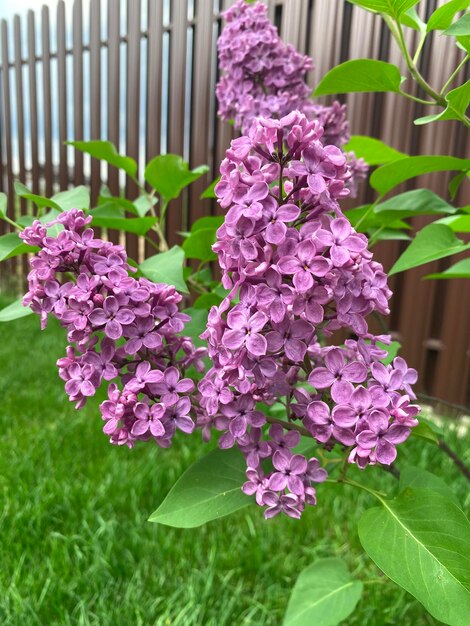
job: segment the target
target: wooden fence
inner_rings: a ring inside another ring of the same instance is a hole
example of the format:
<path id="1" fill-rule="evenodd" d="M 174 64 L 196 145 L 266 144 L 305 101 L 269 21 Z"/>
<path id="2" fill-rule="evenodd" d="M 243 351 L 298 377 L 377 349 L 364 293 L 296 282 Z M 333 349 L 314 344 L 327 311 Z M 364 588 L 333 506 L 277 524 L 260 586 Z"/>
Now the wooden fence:
<path id="1" fill-rule="evenodd" d="M 121 0 L 76 0 L 71 5 L 60 0 L 52 15 L 46 5 L 38 12 L 29 11 L 25 21 L 16 16 L 11 23 L 1 22 L 0 111 L 0 189 L 8 194 L 8 210 L 11 216 L 29 211 L 25 201 L 16 207 L 12 189 L 15 178 L 25 182 L 36 193 L 51 194 L 72 184 L 89 183 L 94 200 L 103 181 L 115 195 L 124 187 L 129 197 L 137 195 L 135 183 L 64 145 L 65 140 L 108 138 L 140 164 L 162 152 L 181 153 L 194 166 L 205 163 L 212 169 L 170 210 L 167 232 L 170 243 L 180 243 L 179 231 L 196 218 L 219 209 L 198 197 L 215 175 L 232 135 L 231 127 L 217 120 L 214 88 L 217 78 L 216 41 L 221 28 L 220 12 L 232 3 L 226 0 Z M 420 372 L 421 389 L 430 394 L 463 404 L 469 402 L 470 362 L 469 337 L 470 281 L 421 281 L 424 274 L 444 269 L 449 263 L 445 260 L 391 279 L 391 286 L 395 293 L 390 324 L 395 335 L 403 342 L 405 356 Z M 380 19 L 342 0 L 269 0 L 269 11 L 283 38 L 314 59 L 315 67 L 308 79 L 312 86 L 331 66 L 351 58 L 367 57 L 388 60 L 404 68 L 398 50 Z M 413 154 L 469 154 L 469 133 L 451 121 L 425 127 L 414 127 L 411 120 L 422 114 L 422 106 L 390 94 L 355 94 L 347 97 L 352 133 L 376 135 L 399 150 Z M 448 39 L 435 33 L 428 39 L 421 57 L 421 71 L 439 85 L 451 72 L 462 55 Z M 377 256 L 389 268 L 404 246 L 398 242 L 378 245 Z M 444 194 L 449 176 L 433 174 L 405 187 L 425 186 Z M 125 241 L 131 256 L 137 258 L 150 252 L 147 244 L 128 234 Z M 425 0 L 418 7 L 425 18 L 443 1 Z M 468 180 L 457 198 L 461 204 L 470 204 Z M 9 265 L 10 277 L 25 268 Z M 369 194 L 364 187 L 359 203 L 369 200 Z M 416 43 L 417 33 L 409 32 L 409 44 Z"/>

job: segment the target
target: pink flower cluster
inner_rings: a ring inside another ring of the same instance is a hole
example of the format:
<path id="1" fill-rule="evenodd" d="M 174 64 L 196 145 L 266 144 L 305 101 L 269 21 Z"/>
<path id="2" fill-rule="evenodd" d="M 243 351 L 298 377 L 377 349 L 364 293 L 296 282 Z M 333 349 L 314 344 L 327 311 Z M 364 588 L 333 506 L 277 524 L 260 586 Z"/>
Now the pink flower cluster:
<path id="1" fill-rule="evenodd" d="M 252 120 L 258 116 L 282 116 L 294 109 L 298 109 L 308 97 L 311 90 L 305 82 L 305 75 L 312 67 L 311 59 L 298 53 L 292 45 L 286 45 L 279 36 L 277 30 L 267 17 L 267 6 L 261 2 L 249 3 L 239 0 L 223 14 L 226 24 L 218 41 L 219 66 L 223 73 L 216 87 L 216 93 L 219 104 L 219 115 L 225 120 L 233 119 L 236 128 L 242 128 L 243 132 L 248 130 Z"/>
<path id="2" fill-rule="evenodd" d="M 324 129 L 323 143 L 341 148 L 348 142 L 350 137 L 346 106 L 336 102 L 329 106 L 315 104 L 311 98 L 311 89 L 305 81 L 307 72 L 313 67 L 312 59 L 297 52 L 293 46 L 284 43 L 267 15 L 267 6 L 261 2 L 248 3 L 244 0 L 239 0 L 224 13 L 226 24 L 218 41 L 219 64 L 222 74 L 216 88 L 219 106 L 218 113 L 226 121 L 233 120 L 235 127 L 246 134 L 249 130 L 253 119 L 259 116 L 270 118 L 280 118 L 295 110 L 301 110 L 309 119 L 317 120 Z M 358 160 L 352 152 L 347 155 L 353 172 L 348 184 L 354 198 L 357 193 L 358 182 L 367 175 L 368 168 L 363 158 Z"/>
<path id="3" fill-rule="evenodd" d="M 200 383 L 202 413 L 200 423 L 222 432 L 219 443 L 223 449 L 237 445 L 246 456 L 248 481 L 243 488 L 246 493 L 255 494 L 258 504 L 266 506 L 267 518 L 281 511 L 298 518 L 306 504 L 315 504 L 315 483 L 327 478 L 317 459 L 296 453 L 301 433 L 330 449 L 336 444 L 349 450 L 349 459 L 362 467 L 376 463 L 391 464 L 396 456 L 395 446 L 409 436 L 419 409 L 409 401 L 413 396 L 410 386 L 416 381 L 416 374 L 400 357 L 387 366 L 380 362 L 388 353 L 378 347 L 378 340 L 387 343 L 390 337 L 376 337 L 369 333 L 366 316 L 374 311 L 387 315 L 390 292 L 382 266 L 373 260 L 364 235 L 356 233 L 342 214 L 337 200 L 349 193 L 346 187 L 350 174 L 345 155 L 335 146 L 322 144 L 322 127 L 297 110 L 278 120 L 256 118 L 248 134 L 233 140 L 221 167 L 221 179 L 215 189 L 220 205 L 227 210 L 224 224 L 219 228 L 213 249 L 217 252 L 224 286 L 231 291 L 219 307 L 211 308 L 206 334 L 213 366 Z M 341 347 L 322 347 L 321 341 L 340 328 L 348 328 L 358 337 Z M 284 407 L 285 423 L 259 410 L 258 403 Z M 261 430 L 267 422 L 272 424 L 267 439 Z"/>
<path id="4" fill-rule="evenodd" d="M 105 424 L 103 429 L 113 444 L 133 446 L 136 440 L 154 440 L 159 446 L 168 447 L 176 430 L 191 433 L 195 426 L 193 419 L 194 411 L 188 394 L 194 390 L 194 382 L 184 374 L 192 364 L 201 372 L 204 367 L 202 360 L 205 350 L 195 348 L 190 338 L 181 334 L 190 317 L 178 311 L 182 296 L 171 286 L 153 283 L 145 278 L 136 279 L 129 276 L 130 268 L 124 247 L 94 237 L 93 229 L 87 227 L 92 218 L 74 209 L 59 215 L 55 221 L 45 225 L 38 220 L 20 234 L 26 243 L 42 248 L 31 261 L 31 270 L 28 276 L 29 288 L 23 302 L 41 316 L 42 327 L 46 326 L 48 314 L 55 316 L 67 330 L 68 341 L 76 345 L 67 347 L 66 356 L 58 361 L 59 373 L 65 384 L 65 390 L 78 409 L 83 407 L 88 397 L 93 396 L 102 381 L 120 380 L 120 385 L 113 383 L 108 386 L 108 400 L 101 404 L 101 413 Z M 48 235 L 48 228 L 55 226 L 62 229 L 56 237 Z"/>

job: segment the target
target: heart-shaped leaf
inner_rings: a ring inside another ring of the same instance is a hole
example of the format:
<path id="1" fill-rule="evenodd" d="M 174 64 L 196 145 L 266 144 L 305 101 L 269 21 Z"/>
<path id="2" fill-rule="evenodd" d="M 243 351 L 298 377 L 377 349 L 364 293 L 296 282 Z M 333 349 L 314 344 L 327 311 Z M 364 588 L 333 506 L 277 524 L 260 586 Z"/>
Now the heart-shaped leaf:
<path id="1" fill-rule="evenodd" d="M 433 617 L 453 626 L 467 626 L 470 613 L 470 525 L 462 510 L 448 498 L 437 492 L 424 489 L 406 489 L 398 498 L 391 500 L 381 500 L 381 506 L 366 510 L 359 523 L 359 536 L 364 549 L 380 569 L 390 578 L 418 599 Z"/>
<path id="2" fill-rule="evenodd" d="M 461 18 L 449 26 L 443 33 L 444 35 L 451 36 L 470 36 L 470 12 L 464 14 Z M 466 7 L 468 9 L 468 3 Z"/>
<path id="3" fill-rule="evenodd" d="M 470 243 L 467 244 L 457 238 L 454 233 L 449 227 L 442 224 L 430 224 L 418 232 L 415 238 L 389 271 L 389 276 L 426 263 L 459 253 L 470 248 Z"/>
<path id="4" fill-rule="evenodd" d="M 450 267 L 441 273 L 430 274 L 425 277 L 427 279 L 449 279 L 466 278 L 470 278 L 470 258 L 468 258 L 460 261 Z"/>
<path id="5" fill-rule="evenodd" d="M 382 166 L 373 172 L 370 178 L 370 183 L 372 187 L 383 196 L 396 186 L 409 179 L 428 173 L 439 171 L 466 171 L 470 169 L 470 159 L 462 159 L 455 157 L 437 156 L 414 156 L 402 158 Z"/>
<path id="6" fill-rule="evenodd" d="M 451 499 L 457 506 L 461 506 L 456 496 L 445 482 L 438 476 L 422 468 L 409 465 L 404 466 L 406 467 L 400 467 L 399 490 L 400 493 L 404 492 L 407 488 L 427 489 L 439 493 L 445 497 Z"/>
<path id="7" fill-rule="evenodd" d="M 73 146 L 78 150 L 88 154 L 97 159 L 102 160 L 119 169 L 121 169 L 127 173 L 130 177 L 135 179 L 137 171 L 137 164 L 135 160 L 130 157 L 121 155 L 117 152 L 116 148 L 112 142 L 100 140 L 92 140 L 90 141 L 74 141 L 66 142 L 70 145 Z"/>
<path id="8" fill-rule="evenodd" d="M 398 67 L 392 64 L 382 61 L 367 59 L 355 59 L 343 63 L 335 67 L 326 74 L 320 81 L 315 91 L 315 96 L 357 92 L 398 92 L 401 84 L 401 75 Z"/>
<path id="9" fill-rule="evenodd" d="M 353 135 L 344 147 L 344 152 L 353 151 L 358 158 L 362 158 L 371 166 L 384 164 L 407 156 L 405 153 L 400 152 L 389 146 L 380 140 L 370 137 L 358 135 Z"/>
<path id="10" fill-rule="evenodd" d="M 445 30 L 450 26 L 455 15 L 460 10 L 468 8 L 468 0 L 452 0 L 447 2 L 443 5 L 436 9 L 429 19 L 427 25 L 427 32 L 434 30 Z"/>
<path id="11" fill-rule="evenodd" d="M 175 246 L 168 251 L 150 257 L 140 264 L 140 270 L 144 276 L 157 283 L 163 283 L 175 286 L 177 290 L 183 293 L 189 293 L 188 289 L 183 277 L 184 252 L 181 247 Z"/>
<path id="12" fill-rule="evenodd" d="M 410 8 L 419 3 L 419 0 L 347 0 L 350 2 L 373 12 L 381 13 L 397 18 Z"/>
<path id="13" fill-rule="evenodd" d="M 241 487 L 246 480 L 245 473 L 246 466 L 243 456 L 236 448 L 228 450 L 214 450 L 188 468 L 172 488 L 160 506 L 150 517 L 149 521 L 180 528 L 192 528 L 200 526 L 208 522 L 225 516 L 251 504 L 252 500 L 241 491 Z"/>
<path id="14" fill-rule="evenodd" d="M 203 228 L 197 230 L 189 235 L 189 236 L 184 242 L 182 247 L 185 253 L 185 256 L 190 259 L 197 259 L 203 261 L 217 260 L 217 255 L 213 252 L 212 247 L 216 240 L 216 229 L 212 228 Z"/>
<path id="15" fill-rule="evenodd" d="M 84 210 L 88 210 L 90 207 L 90 193 L 88 188 L 84 186 L 78 186 L 66 191 L 62 191 L 54 195 L 51 199 L 55 204 L 59 206 L 62 211 L 67 211 L 73 208 Z"/>
<path id="16" fill-rule="evenodd" d="M 0 311 L 0 322 L 7 322 L 27 316 L 34 312 L 28 307 L 23 306 L 22 301 L 22 297 L 1 310 Z"/>
<path id="17" fill-rule="evenodd" d="M 23 254 L 37 251 L 39 248 L 30 246 L 24 243 L 17 233 L 13 232 L 0 236 L 0 261 L 2 261 Z"/>
<path id="18" fill-rule="evenodd" d="M 208 171 L 208 167 L 203 165 L 191 170 L 186 162 L 179 155 L 171 154 L 157 156 L 147 164 L 144 175 L 146 180 L 162 197 L 165 204 L 179 196 L 183 188 L 187 186 L 199 178 Z"/>
<path id="19" fill-rule="evenodd" d="M 340 558 L 325 558 L 317 561 L 302 571 L 298 577 L 289 600 L 287 611 L 284 619 L 283 626 L 334 626 L 345 619 L 352 613 L 362 594 L 363 586 L 362 582 L 355 580 L 348 571 L 346 565 Z"/>

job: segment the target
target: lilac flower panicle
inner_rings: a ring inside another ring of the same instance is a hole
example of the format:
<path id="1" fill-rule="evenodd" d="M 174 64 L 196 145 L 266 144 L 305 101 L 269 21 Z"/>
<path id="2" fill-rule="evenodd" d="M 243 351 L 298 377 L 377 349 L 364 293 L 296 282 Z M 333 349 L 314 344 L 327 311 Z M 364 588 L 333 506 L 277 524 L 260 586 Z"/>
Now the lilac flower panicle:
<path id="1" fill-rule="evenodd" d="M 316 505 L 316 485 L 328 477 L 318 458 L 296 453 L 301 432 L 329 451 L 336 445 L 347 450 L 349 461 L 361 467 L 377 463 L 388 465 L 396 458 L 396 446 L 408 438 L 420 408 L 412 403 L 416 372 L 399 356 L 388 366 L 380 362 L 388 353 L 377 345 L 391 341 L 389 337 L 370 334 L 366 317 L 372 312 L 388 315 L 391 294 L 382 266 L 373 260 L 364 235 L 356 232 L 341 212 L 338 201 L 347 194 L 350 171 L 346 155 L 336 146 L 323 143 L 323 127 L 298 110 L 278 119 L 255 118 L 248 133 L 233 140 L 220 169 L 222 178 L 214 190 L 227 215 L 213 247 L 218 256 L 224 286 L 230 291 L 219 307 L 212 307 L 204 335 L 213 365 L 199 384 L 200 406 L 198 422 L 207 434 L 212 428 L 221 433 L 219 444 L 222 448 L 237 446 L 245 456 L 247 468 L 243 492 L 254 497 L 269 519 L 281 512 L 298 519 L 306 505 Z M 341 346 L 326 346 L 321 340 L 340 329 L 348 329 L 357 336 Z M 285 419 L 280 421 L 257 410 L 257 403 L 284 406 Z M 272 422 L 268 432 L 264 424 Z"/>
<path id="2" fill-rule="evenodd" d="M 144 278 L 135 279 L 128 274 L 132 271 L 123 247 L 94 237 L 93 229 L 87 227 L 92 218 L 74 209 L 59 215 L 56 221 L 44 226 L 38 220 L 20 234 L 24 241 L 41 249 L 31 261 L 31 270 L 28 276 L 29 288 L 23 302 L 40 315 L 43 328 L 49 314 L 54 315 L 67 330 L 70 343 L 63 358 L 57 362 L 60 377 L 65 381 L 65 390 L 78 409 L 83 407 L 88 397 L 93 396 L 103 381 L 114 381 L 108 387 L 108 399 L 100 405 L 104 429 L 112 444 L 134 446 L 136 441 L 153 439 L 161 447 L 169 447 L 177 429 L 189 434 L 195 427 L 196 409 L 188 396 L 194 389 L 194 382 L 184 375 L 191 364 L 200 371 L 204 366 L 201 360 L 206 350 L 195 348 L 190 338 L 180 334 L 189 318 L 177 309 L 183 297 L 171 286 L 153 283 Z M 55 237 L 48 236 L 47 229 L 57 222 L 65 228 Z"/>
<path id="3" fill-rule="evenodd" d="M 261 2 L 248 3 L 244 0 L 239 0 L 223 14 L 226 23 L 218 41 L 219 66 L 221 71 L 221 77 L 216 87 L 220 117 L 226 121 L 232 120 L 236 128 L 247 134 L 255 117 L 281 118 L 295 110 L 300 110 L 311 120 L 316 120 L 323 129 L 322 143 L 341 148 L 350 140 L 347 106 L 336 101 L 330 106 L 316 104 L 311 98 L 311 89 L 306 82 L 306 75 L 313 67 L 312 59 L 296 51 L 294 47 L 283 42 L 267 15 L 267 5 Z M 363 159 L 357 159 L 352 152 L 347 156 L 351 171 L 351 176 L 347 184 L 354 198 L 357 194 L 358 182 L 366 177 L 368 169 Z"/>

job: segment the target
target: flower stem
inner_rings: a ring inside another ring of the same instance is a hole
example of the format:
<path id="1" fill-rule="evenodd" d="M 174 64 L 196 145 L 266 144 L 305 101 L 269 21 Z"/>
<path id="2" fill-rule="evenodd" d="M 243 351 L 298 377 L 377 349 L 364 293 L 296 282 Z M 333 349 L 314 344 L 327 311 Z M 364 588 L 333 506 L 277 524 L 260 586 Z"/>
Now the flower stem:
<path id="1" fill-rule="evenodd" d="M 466 63 L 470 58 L 470 54 L 467 54 L 451 75 L 444 85 L 441 90 L 441 95 L 445 95 L 446 92 L 448 88 L 460 70 Z"/>
<path id="2" fill-rule="evenodd" d="M 310 432 L 305 428 L 299 425 L 292 422 L 287 422 L 283 420 L 269 416 L 266 417 L 267 422 L 273 424 L 278 424 L 282 426 L 287 430 L 294 430 L 305 436 L 311 437 Z"/>

